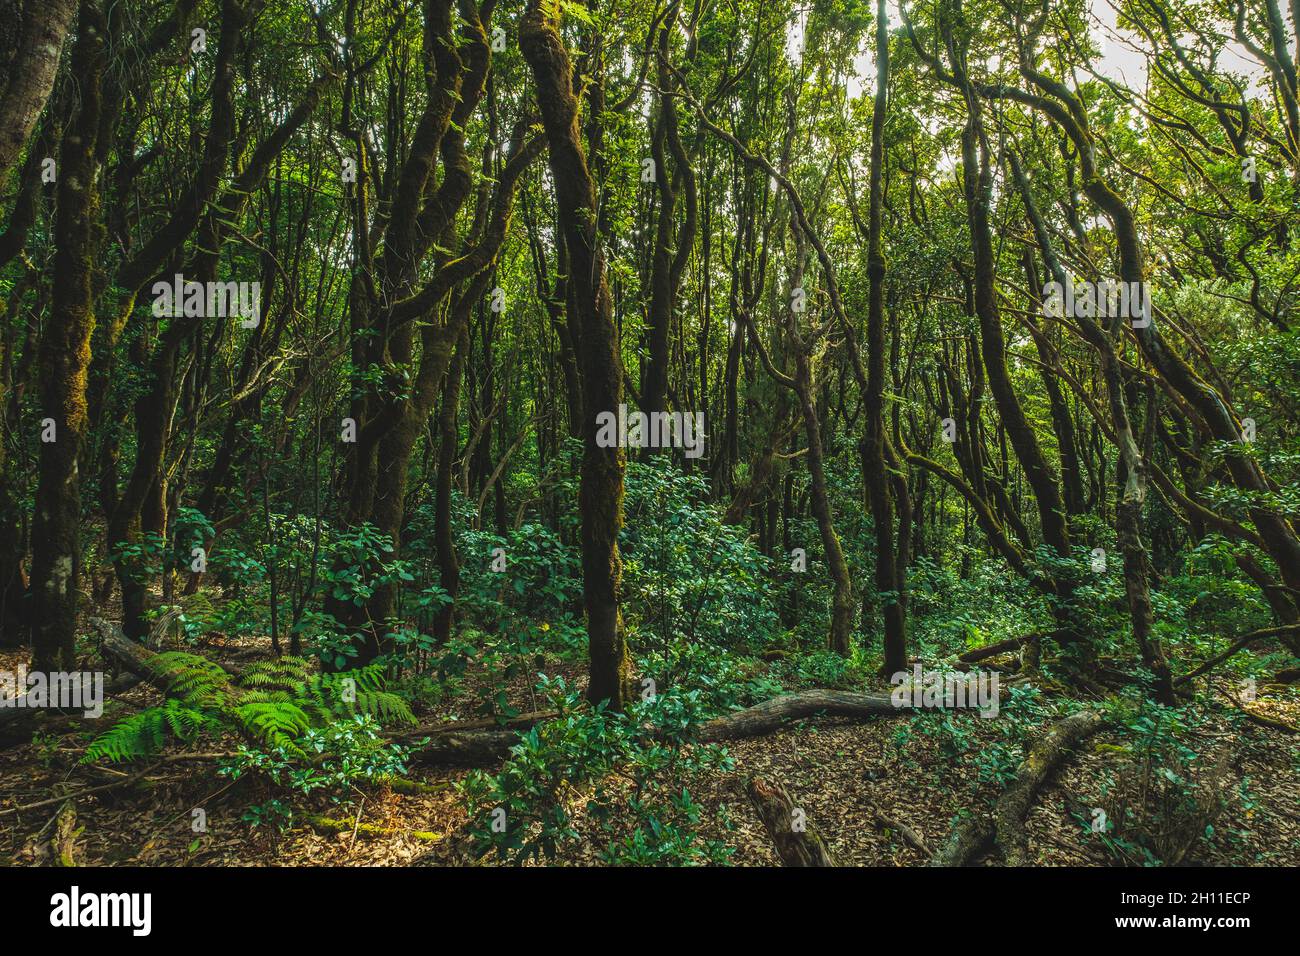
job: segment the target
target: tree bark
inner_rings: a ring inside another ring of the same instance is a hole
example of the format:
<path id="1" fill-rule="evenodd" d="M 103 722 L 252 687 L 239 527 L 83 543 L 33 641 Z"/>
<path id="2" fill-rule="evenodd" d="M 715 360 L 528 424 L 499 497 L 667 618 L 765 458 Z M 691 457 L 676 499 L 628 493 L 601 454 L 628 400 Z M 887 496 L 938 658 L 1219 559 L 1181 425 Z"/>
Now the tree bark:
<path id="1" fill-rule="evenodd" d="M 0 66 L 6 74 L 0 87 L 0 193 L 4 193 L 9 174 L 43 111 L 57 75 L 61 49 L 77 8 L 77 0 L 24 0 L 17 15 L 18 44 L 11 55 L 6 54 Z"/>
<path id="2" fill-rule="evenodd" d="M 905 670 L 907 664 L 905 607 L 894 530 L 895 515 L 886 463 L 885 402 L 885 356 L 886 346 L 884 304 L 885 262 L 882 247 L 882 225 L 884 138 L 888 93 L 889 59 L 888 21 L 885 0 L 877 0 L 876 47 L 876 88 L 873 107 L 870 158 L 868 212 L 868 247 L 867 392 L 864 397 L 866 428 L 861 447 L 863 474 L 875 537 L 875 584 L 884 624 L 883 673 L 890 674 Z"/>
<path id="3" fill-rule="evenodd" d="M 795 807 L 789 794 L 779 782 L 758 777 L 749 779 L 746 791 L 761 821 L 774 842 L 778 856 L 785 867 L 832 867 L 836 864 L 825 841 L 808 823 L 801 809 Z"/>
<path id="4" fill-rule="evenodd" d="M 888 694 L 871 694 L 821 689 L 812 689 L 773 698 L 751 707 L 710 720 L 702 726 L 698 735 L 700 740 L 710 742 L 759 736 L 778 730 L 789 721 L 817 715 L 868 718 L 906 713 L 910 708 L 896 705 Z"/>
<path id="5" fill-rule="evenodd" d="M 87 429 L 86 384 L 95 314 L 93 307 L 93 262 L 98 232 L 95 223 L 98 206 L 96 144 L 99 128 L 106 25 L 94 0 L 82 2 L 77 38 L 71 57 L 81 88 L 80 103 L 60 149 L 54 226 L 55 256 L 51 317 L 39 343 L 40 408 L 56 429 L 53 441 L 41 442 L 33 530 L 32 570 L 34 669 L 50 671 L 75 670 L 75 632 L 80 563 L 81 504 L 78 460 Z"/>
<path id="6" fill-rule="evenodd" d="M 623 520 L 624 448 L 602 448 L 597 442 L 597 417 L 600 412 L 617 413 L 623 398 L 622 368 L 603 251 L 599 246 L 596 216 L 597 200 L 578 126 L 578 103 L 572 88 L 573 69 L 549 4 L 531 0 L 520 27 L 520 47 L 535 76 L 561 225 L 564 232 L 580 335 L 584 414 L 580 501 L 584 591 L 590 659 L 589 697 L 594 703 L 606 699 L 612 709 L 621 710 L 630 691 L 627 652 L 621 612 L 621 563 L 617 540 Z"/>

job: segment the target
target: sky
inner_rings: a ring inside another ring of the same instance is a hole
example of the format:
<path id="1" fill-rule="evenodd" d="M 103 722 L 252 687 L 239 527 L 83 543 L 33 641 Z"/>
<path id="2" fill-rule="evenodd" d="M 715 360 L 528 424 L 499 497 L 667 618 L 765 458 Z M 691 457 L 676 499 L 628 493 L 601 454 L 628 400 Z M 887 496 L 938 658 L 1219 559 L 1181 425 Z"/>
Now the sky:
<path id="1" fill-rule="evenodd" d="M 1144 42 L 1140 36 L 1117 26 L 1117 10 L 1112 0 L 1090 0 L 1089 5 L 1092 22 L 1092 35 L 1103 53 L 1097 65 L 1100 74 L 1136 90 L 1144 89 L 1147 77 L 1146 58 L 1141 51 Z M 1220 69 L 1244 74 L 1252 78 L 1256 86 L 1262 86 L 1267 79 L 1267 70 L 1249 55 L 1239 43 L 1231 41 L 1223 48 L 1219 63 Z M 865 49 L 854 61 L 856 76 L 849 79 L 848 94 L 855 98 L 871 90 L 874 79 L 874 55 L 871 49 Z M 802 42 L 806 16 L 805 12 L 791 26 L 787 33 L 787 50 L 795 57 Z M 891 27 L 902 25 L 897 0 L 888 0 L 886 7 Z M 1231 33 L 1231 24 L 1224 24 L 1225 32 Z"/>

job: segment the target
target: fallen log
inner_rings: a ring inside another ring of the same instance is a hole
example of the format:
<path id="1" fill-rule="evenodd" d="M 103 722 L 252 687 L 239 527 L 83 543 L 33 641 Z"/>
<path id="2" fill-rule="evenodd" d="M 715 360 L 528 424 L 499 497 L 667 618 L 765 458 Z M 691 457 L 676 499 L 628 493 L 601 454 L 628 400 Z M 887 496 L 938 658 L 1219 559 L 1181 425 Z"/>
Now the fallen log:
<path id="1" fill-rule="evenodd" d="M 0 745 L 22 741 L 26 727 L 36 714 L 54 709 L 49 707 L 27 707 L 19 700 L 12 705 L 0 708 Z M 144 676 L 134 668 L 127 667 L 128 673 L 117 675 L 105 688 L 105 696 L 115 696 L 128 690 L 140 683 Z M 107 640 L 115 646 L 120 642 L 129 642 L 118 626 L 99 618 L 90 618 L 90 624 L 101 636 L 101 644 Z M 152 625 L 146 644 L 151 647 L 156 646 L 165 632 L 181 613 L 177 609 L 168 613 Z M 120 659 L 115 655 L 111 655 L 114 660 Z"/>
<path id="2" fill-rule="evenodd" d="M 1082 710 L 1057 722 L 1035 741 L 1020 764 L 1015 778 L 995 804 L 991 821 L 978 814 L 966 817 L 957 827 L 945 845 L 930 863 L 937 866 L 965 866 L 991 846 L 1001 850 L 1005 865 L 1022 866 L 1029 864 L 1028 840 L 1024 822 L 1034 797 L 1041 786 L 1072 749 L 1103 726 L 1104 720 L 1098 711 Z"/>
<path id="3" fill-rule="evenodd" d="M 815 689 L 781 696 L 714 719 L 702 725 L 696 739 L 700 742 L 715 742 L 762 735 L 776 730 L 789 721 L 818 715 L 862 718 L 892 715 L 910 710 L 907 706 L 896 706 L 888 695 L 867 694 L 855 692 Z M 464 729 L 472 725 L 444 725 L 401 733 L 402 738 L 431 737 L 430 741 L 412 753 L 412 761 L 433 765 L 490 766 L 506 758 L 518 740 L 520 732 L 554 715 L 548 711 L 516 717 L 506 729 Z"/>
<path id="4" fill-rule="evenodd" d="M 180 696 L 174 689 L 179 676 L 159 663 L 155 652 L 126 637 L 119 626 L 98 618 L 92 618 L 90 623 L 99 631 L 101 652 L 105 658 L 115 662 L 167 697 Z M 242 693 L 234 686 L 228 682 L 214 690 L 220 695 L 223 705 L 229 710 L 239 705 Z M 236 676 L 227 668 L 222 668 L 232 676 Z"/>
<path id="5" fill-rule="evenodd" d="M 486 767 L 495 765 L 507 757 L 511 748 L 519 742 L 520 730 L 481 730 L 462 733 L 443 733 L 412 752 L 409 759 L 420 764 L 444 766 Z"/>
<path id="6" fill-rule="evenodd" d="M 83 832 L 84 828 L 77 828 L 75 803 L 68 799 L 59 810 L 55 820 L 55 831 L 50 843 L 54 867 L 77 867 L 74 855 L 76 838 Z"/>
<path id="7" fill-rule="evenodd" d="M 908 705 L 895 705 L 889 695 L 820 689 L 812 689 L 773 698 L 751 707 L 718 717 L 702 725 L 695 739 L 704 743 L 760 736 L 778 730 L 789 721 L 816 716 L 840 716 L 860 719 L 893 715 L 910 711 Z M 553 715 L 547 713 L 517 717 L 513 729 L 463 730 L 457 725 L 446 725 L 424 730 L 422 735 L 435 738 L 412 754 L 412 759 L 422 763 L 478 767 L 487 766 L 504 759 L 518 740 L 519 732 Z M 404 733 L 403 737 L 418 735 Z"/>
<path id="8" fill-rule="evenodd" d="M 157 654 L 144 645 L 131 640 L 123 633 L 119 625 L 97 618 L 90 618 L 90 624 L 99 632 L 101 652 L 106 659 L 113 661 L 166 695 L 174 679 L 156 661 Z M 243 669 L 231 664 L 212 661 L 234 679 L 242 675 Z M 231 693 L 236 694 L 235 690 L 231 687 Z"/>
<path id="9" fill-rule="evenodd" d="M 963 818 L 953 829 L 949 837 L 941 848 L 929 861 L 929 866 L 956 867 L 965 866 L 992 847 L 994 838 L 994 825 L 982 816 L 974 815 Z"/>
<path id="10" fill-rule="evenodd" d="M 1015 779 L 1000 798 L 995 810 L 996 841 L 1002 849 L 1006 864 L 1010 866 L 1029 865 L 1028 839 L 1024 824 L 1033 799 L 1039 788 L 1073 747 L 1101 728 L 1104 720 L 1098 711 L 1082 710 L 1058 722 L 1030 748 Z"/>
<path id="11" fill-rule="evenodd" d="M 777 854 L 784 866 L 799 867 L 831 867 L 836 865 L 825 841 L 809 824 L 802 810 L 795 807 L 789 794 L 779 782 L 754 776 L 748 782 L 746 791 L 762 823 L 774 842 Z"/>
<path id="12" fill-rule="evenodd" d="M 85 726 L 103 718 L 87 718 L 81 711 L 64 711 L 54 707 L 21 708 L 13 706 L 0 708 L 0 749 L 30 742 L 33 732 L 58 733 L 77 725 Z M 104 686 L 104 698 L 115 697 L 139 684 L 142 679 L 133 673 L 124 673 L 118 675 Z"/>
<path id="13" fill-rule="evenodd" d="M 773 698 L 746 709 L 727 714 L 707 722 L 701 728 L 697 738 L 704 743 L 763 735 L 777 730 L 788 721 L 820 715 L 861 718 L 894 715 L 910 710 L 907 706 L 895 705 L 889 695 L 818 689 L 812 689 Z"/>
<path id="14" fill-rule="evenodd" d="M 955 660 L 964 663 L 973 663 L 1010 651 L 1017 650 L 1029 641 L 1050 636 L 1049 634 L 1042 634 L 1036 633 L 1009 638 L 971 649 L 956 656 Z"/>

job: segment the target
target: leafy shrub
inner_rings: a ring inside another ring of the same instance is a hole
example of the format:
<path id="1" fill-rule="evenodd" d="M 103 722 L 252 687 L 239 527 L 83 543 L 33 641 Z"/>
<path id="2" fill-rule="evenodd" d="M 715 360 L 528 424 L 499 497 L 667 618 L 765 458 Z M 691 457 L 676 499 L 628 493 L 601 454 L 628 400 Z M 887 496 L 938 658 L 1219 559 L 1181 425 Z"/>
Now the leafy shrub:
<path id="1" fill-rule="evenodd" d="M 218 773 L 236 780 L 254 772 L 275 785 L 306 796 L 320 791 L 329 795 L 332 802 L 344 802 L 360 784 L 375 784 L 406 774 L 410 748 L 388 742 L 380 735 L 377 721 L 366 715 L 358 714 L 351 717 L 332 721 L 321 727 L 307 729 L 294 748 L 278 745 L 263 749 L 240 745 L 235 756 L 222 764 Z"/>
<path id="2" fill-rule="evenodd" d="M 721 862 L 727 858 L 725 846 L 699 838 L 692 832 L 700 811 L 685 788 L 676 789 L 675 781 L 711 767 L 729 767 L 730 760 L 719 746 L 686 746 L 706 711 L 700 694 L 692 692 L 665 694 L 632 704 L 623 714 L 610 713 L 601 705 L 590 708 L 562 679 L 542 678 L 539 687 L 561 716 L 536 726 L 523 736 L 498 774 L 472 773 L 462 785 L 471 817 L 478 821 L 473 831 L 482 847 L 494 849 L 501 858 L 515 861 L 554 856 L 562 844 L 578 839 L 573 819 L 579 805 L 613 838 L 604 855 L 609 862 L 662 863 Z M 628 792 L 624 802 L 607 778 L 616 771 Z"/>
<path id="3" fill-rule="evenodd" d="M 1214 835 L 1214 824 L 1231 803 L 1225 783 L 1230 776 L 1228 751 L 1202 755 L 1182 741 L 1190 721 L 1195 719 L 1189 709 L 1168 708 L 1146 701 L 1135 711 L 1122 705 L 1111 709 L 1122 722 L 1131 742 L 1119 749 L 1120 765 L 1111 775 L 1100 801 L 1104 815 L 1100 829 L 1089 820 L 1083 823 L 1117 862 L 1127 865 L 1159 866 L 1191 862 L 1198 845 Z"/>
<path id="4" fill-rule="evenodd" d="M 825 648 L 819 649 L 798 659 L 795 663 L 796 676 L 801 682 L 818 687 L 839 688 L 846 689 L 859 687 L 868 679 L 870 671 L 866 659 L 866 652 L 860 647 L 856 647 L 849 658 L 845 658 Z"/>
<path id="5" fill-rule="evenodd" d="M 619 545 L 625 561 L 624 580 L 630 618 L 636 625 L 643 647 L 666 654 L 678 638 L 692 644 L 702 642 L 741 653 L 758 651 L 768 646 L 779 629 L 770 579 L 772 564 L 749 540 L 746 530 L 722 523 L 722 511 L 709 500 L 707 483 L 700 474 L 684 474 L 669 462 L 629 463 L 626 481 L 625 522 Z"/>

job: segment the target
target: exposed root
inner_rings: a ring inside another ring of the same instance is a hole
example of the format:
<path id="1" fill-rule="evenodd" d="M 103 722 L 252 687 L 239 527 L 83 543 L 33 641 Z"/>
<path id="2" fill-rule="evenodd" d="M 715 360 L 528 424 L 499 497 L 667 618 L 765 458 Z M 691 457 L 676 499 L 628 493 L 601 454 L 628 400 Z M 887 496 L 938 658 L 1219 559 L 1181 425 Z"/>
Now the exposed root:
<path id="1" fill-rule="evenodd" d="M 1000 847 L 1006 866 L 1022 866 L 1030 864 L 1027 834 L 1023 823 L 1038 790 L 1073 747 L 1100 729 L 1104 722 L 1100 713 L 1092 710 L 1082 710 L 1054 724 L 1029 750 L 1018 769 L 1016 777 L 996 802 L 992 822 L 979 815 L 968 816 L 959 824 L 945 845 L 931 861 L 932 866 L 965 866 L 992 846 Z"/>
<path id="2" fill-rule="evenodd" d="M 885 832 L 891 830 L 898 833 L 903 839 L 908 844 L 928 858 L 933 857 L 933 851 L 919 834 L 906 824 L 889 817 L 878 811 L 873 811 L 873 818 L 878 828 Z"/>

